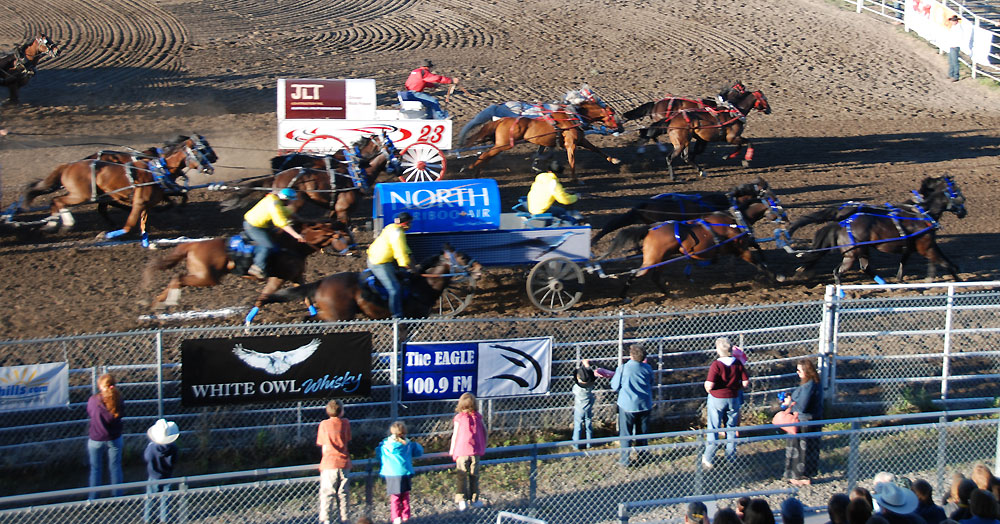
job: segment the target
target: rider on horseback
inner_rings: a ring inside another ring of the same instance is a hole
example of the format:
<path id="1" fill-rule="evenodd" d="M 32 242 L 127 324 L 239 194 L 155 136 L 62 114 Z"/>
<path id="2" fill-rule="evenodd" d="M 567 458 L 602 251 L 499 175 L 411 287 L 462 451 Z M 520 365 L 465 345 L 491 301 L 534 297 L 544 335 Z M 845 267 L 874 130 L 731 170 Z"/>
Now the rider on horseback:
<path id="1" fill-rule="evenodd" d="M 388 293 L 388 301 L 393 318 L 403 318 L 402 289 L 396 273 L 398 266 L 413 271 L 410 259 L 410 250 L 406 241 L 406 231 L 410 228 L 413 218 L 410 213 L 403 211 L 395 216 L 394 223 L 385 227 L 376 239 L 372 242 L 367 251 L 368 257 L 368 267 L 385 288 Z"/>
<path id="2" fill-rule="evenodd" d="M 296 198 L 296 191 L 291 188 L 285 188 L 269 193 L 244 215 L 243 229 L 246 234 L 256 245 L 253 264 L 246 273 L 259 279 L 265 279 L 267 275 L 267 262 L 269 254 L 277 248 L 269 230 L 272 226 L 282 230 L 300 242 L 305 242 L 305 238 L 292 228 L 290 219 L 292 212 L 285 203 Z"/>
<path id="3" fill-rule="evenodd" d="M 527 205 L 529 213 L 536 215 L 543 213 L 549 213 L 554 217 L 574 225 L 578 224 L 583 219 L 579 213 L 554 205 L 555 201 L 564 205 L 571 205 L 579 200 L 579 194 L 568 194 L 559 181 L 557 176 L 563 172 L 563 167 L 560 162 L 553 160 L 550 165 L 550 170 L 537 175 L 527 195 Z"/>
<path id="4" fill-rule="evenodd" d="M 405 83 L 405 90 L 399 93 L 401 100 L 414 100 L 419 101 L 427 108 L 428 118 L 434 119 L 448 119 L 448 114 L 442 110 L 436 98 L 423 92 L 425 88 L 432 88 L 440 84 L 457 84 L 458 80 L 430 72 L 434 64 L 427 58 L 422 66 L 411 71 Z"/>

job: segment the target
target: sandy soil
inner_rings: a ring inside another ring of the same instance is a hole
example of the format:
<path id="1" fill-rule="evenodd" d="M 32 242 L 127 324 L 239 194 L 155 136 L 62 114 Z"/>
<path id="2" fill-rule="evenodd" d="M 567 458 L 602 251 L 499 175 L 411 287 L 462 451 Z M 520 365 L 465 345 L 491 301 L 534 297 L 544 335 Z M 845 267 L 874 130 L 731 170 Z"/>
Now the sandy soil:
<path id="1" fill-rule="evenodd" d="M 615 1 L 410 0 L 315 2 L 304 0 L 113 0 L 97 3 L 66 0 L 8 1 L 0 10 L 0 43 L 8 48 L 41 31 L 49 34 L 64 50 L 58 58 L 44 63 L 21 97 L 27 104 L 2 108 L 3 123 L 13 133 L 0 142 L 0 204 L 8 206 L 28 182 L 43 177 L 59 163 L 78 159 L 111 144 L 144 148 L 193 131 L 205 136 L 220 156 L 217 181 L 264 173 L 276 149 L 275 84 L 279 77 L 376 78 L 381 106 L 388 108 L 409 69 L 431 57 L 439 72 L 458 77 L 471 94 L 454 97 L 450 108 L 457 127 L 490 103 L 508 100 L 553 100 L 585 80 L 619 112 L 666 95 L 708 96 L 733 78 L 765 93 L 775 111 L 770 115 L 752 114 L 745 136 L 753 139 L 757 155 L 750 169 L 720 158 L 729 147 L 711 146 L 703 157 L 710 175 L 702 180 L 682 166 L 680 181 L 670 184 L 660 153 L 635 154 L 633 124 L 625 137 L 600 137 L 594 142 L 626 161 L 620 169 L 585 151 L 578 158 L 586 199 L 578 206 L 598 226 L 641 199 L 661 192 L 725 190 L 763 176 L 794 216 L 849 199 L 902 202 L 924 176 L 954 175 L 968 199 L 969 217 L 945 216 L 939 239 L 966 279 L 997 279 L 995 190 L 993 184 L 1000 144 L 1000 90 L 966 79 L 956 84 L 946 81 L 946 57 L 903 29 L 841 8 L 840 3 L 794 0 L 777 9 L 764 0 L 683 2 Z M 90 205 L 77 208 L 75 230 L 41 237 L 0 233 L 0 339 L 141 328 L 141 268 L 157 254 L 132 245 L 92 248 L 92 239 L 107 228 Z M 636 285 L 631 309 L 642 311 L 822 298 L 833 256 L 810 281 L 764 285 L 752 282 L 753 267 L 729 262 L 693 271 L 693 284 L 676 268 L 668 277 L 675 293 L 666 299 L 648 281 Z M 185 208 L 152 216 L 153 237 L 212 236 L 237 232 L 241 217 L 217 211 L 221 193 L 197 191 Z M 490 271 L 466 316 L 537 315 L 522 291 L 527 268 Z M 488 164 L 482 175 L 498 179 L 507 206 L 530 185 L 529 146 L 521 146 Z M 256 295 L 254 283 L 230 277 L 220 287 L 185 291 L 184 310 L 244 305 Z M 592 314 L 617 310 L 620 282 L 592 279 L 577 313 Z M 359 258 L 311 258 L 308 279 L 363 266 Z M 266 310 L 258 319 L 267 322 L 301 319 L 302 307 L 290 305 Z M 771 251 L 768 260 L 780 271 L 791 272 L 796 261 L 784 252 Z M 915 258 L 907 267 L 908 282 L 923 278 L 924 262 Z M 876 257 L 877 270 L 891 275 L 896 258 Z M 451 173 L 470 160 L 452 160 Z M 767 236 L 772 226 L 763 226 L 756 236 Z M 848 282 L 865 281 L 854 272 Z"/>

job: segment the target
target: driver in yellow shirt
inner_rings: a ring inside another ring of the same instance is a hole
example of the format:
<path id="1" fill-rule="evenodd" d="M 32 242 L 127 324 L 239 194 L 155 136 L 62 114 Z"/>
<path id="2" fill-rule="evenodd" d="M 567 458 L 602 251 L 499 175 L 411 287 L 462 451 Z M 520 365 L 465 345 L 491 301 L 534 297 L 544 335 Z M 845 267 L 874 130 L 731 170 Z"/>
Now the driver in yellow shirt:
<path id="1" fill-rule="evenodd" d="M 579 194 L 568 194 L 559 181 L 557 176 L 563 172 L 563 166 L 557 161 L 553 161 L 550 165 L 550 170 L 537 175 L 527 195 L 527 205 L 529 213 L 535 215 L 548 212 L 555 217 L 575 225 L 581 221 L 581 216 L 577 213 L 555 205 L 556 202 L 565 205 L 571 205 L 579 200 Z"/>
<path id="2" fill-rule="evenodd" d="M 287 207 L 286 202 L 296 199 L 296 191 L 291 188 L 284 188 L 270 193 L 263 198 L 244 215 L 243 229 L 246 234 L 256 245 L 253 264 L 248 270 L 248 274 L 260 279 L 267 278 L 267 261 L 269 254 L 277 248 L 270 231 L 272 226 L 281 229 L 300 242 L 305 242 L 304 238 L 291 227 L 291 210 Z"/>
<path id="3" fill-rule="evenodd" d="M 394 222 L 385 227 L 367 250 L 369 268 L 375 276 L 387 290 L 390 312 L 394 318 L 403 318 L 402 289 L 396 274 L 397 267 L 413 270 L 410 258 L 410 250 L 406 241 L 406 232 L 410 227 L 413 219 L 410 213 L 403 211 L 395 216 Z"/>

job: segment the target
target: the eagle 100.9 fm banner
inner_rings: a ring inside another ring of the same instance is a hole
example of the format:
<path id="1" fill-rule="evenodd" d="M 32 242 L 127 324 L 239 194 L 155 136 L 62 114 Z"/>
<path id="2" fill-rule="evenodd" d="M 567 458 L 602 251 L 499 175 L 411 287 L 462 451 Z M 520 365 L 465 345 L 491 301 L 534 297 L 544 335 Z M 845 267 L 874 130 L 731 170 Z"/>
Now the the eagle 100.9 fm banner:
<path id="1" fill-rule="evenodd" d="M 187 406 L 221 405 L 309 399 L 323 400 L 335 397 L 370 396 L 372 339 L 370 332 L 315 335 L 184 340 L 181 345 L 182 361 L 182 405 Z"/>

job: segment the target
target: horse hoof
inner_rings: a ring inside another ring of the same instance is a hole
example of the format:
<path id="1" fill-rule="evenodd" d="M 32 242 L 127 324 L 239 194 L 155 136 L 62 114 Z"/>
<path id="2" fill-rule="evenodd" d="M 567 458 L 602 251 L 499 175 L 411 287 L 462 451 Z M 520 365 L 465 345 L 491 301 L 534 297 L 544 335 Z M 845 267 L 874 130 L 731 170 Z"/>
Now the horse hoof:
<path id="1" fill-rule="evenodd" d="M 742 167 L 747 168 L 748 168 L 750 164 L 749 161 L 745 160 L 744 159 L 741 163 Z"/>
<path id="2" fill-rule="evenodd" d="M 621 164 L 621 160 L 616 158 L 611 158 L 610 160 L 611 164 L 616 165 L 617 165 Z"/>
<path id="3" fill-rule="evenodd" d="M 786 276 L 780 274 L 776 274 L 775 276 L 775 280 L 778 282 L 785 282 L 786 280 Z"/>

